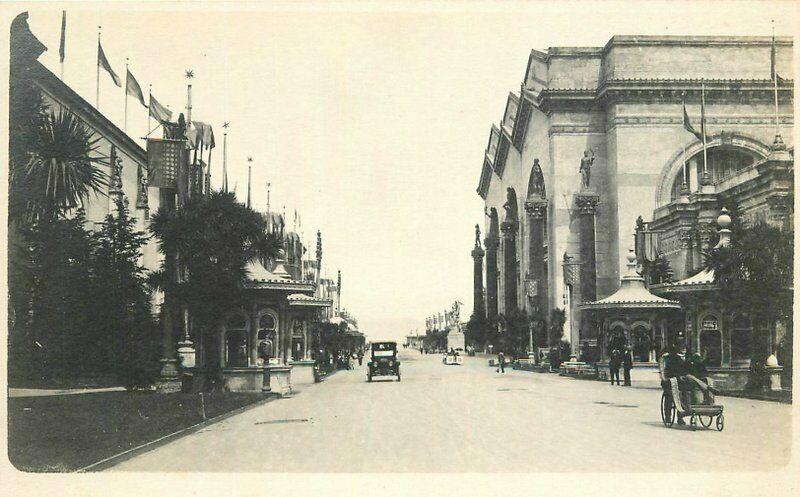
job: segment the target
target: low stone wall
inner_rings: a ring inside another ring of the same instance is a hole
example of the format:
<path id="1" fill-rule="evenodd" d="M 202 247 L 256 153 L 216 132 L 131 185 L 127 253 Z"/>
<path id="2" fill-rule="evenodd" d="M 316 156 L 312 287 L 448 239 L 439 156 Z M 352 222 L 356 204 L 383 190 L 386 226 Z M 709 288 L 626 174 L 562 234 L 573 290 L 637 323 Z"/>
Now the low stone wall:
<path id="1" fill-rule="evenodd" d="M 223 379 L 226 390 L 233 392 L 261 392 L 264 386 L 264 367 L 243 367 L 241 368 L 227 368 L 223 369 Z"/>
<path id="2" fill-rule="evenodd" d="M 290 361 L 290 365 L 292 366 L 291 381 L 293 385 L 300 386 L 314 383 L 314 376 L 313 372 L 314 362 L 313 360 L 301 360 L 297 361 Z"/>

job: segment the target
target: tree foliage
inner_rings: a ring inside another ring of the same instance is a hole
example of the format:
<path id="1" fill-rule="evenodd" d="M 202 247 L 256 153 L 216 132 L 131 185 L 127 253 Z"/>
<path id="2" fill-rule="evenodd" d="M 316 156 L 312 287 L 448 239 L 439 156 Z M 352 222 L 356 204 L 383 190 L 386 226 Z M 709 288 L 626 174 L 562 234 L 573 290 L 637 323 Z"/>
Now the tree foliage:
<path id="1" fill-rule="evenodd" d="M 200 329 L 209 331 L 216 328 L 226 313 L 242 305 L 244 284 L 248 278 L 247 267 L 250 262 L 260 261 L 267 263 L 277 257 L 283 242 L 283 232 L 268 231 L 266 222 L 260 214 L 236 201 L 235 194 L 226 192 L 213 192 L 206 196 L 199 196 L 177 209 L 161 208 L 153 215 L 150 229 L 159 241 L 159 249 L 165 256 L 163 266 L 151 276 L 151 285 L 164 290 L 173 303 L 187 305 L 194 322 Z M 184 276 L 178 279 L 176 269 L 180 266 Z"/>
<path id="2" fill-rule="evenodd" d="M 720 288 L 719 295 L 726 307 L 731 308 L 746 309 L 753 317 L 769 322 L 790 317 L 792 312 L 793 250 L 793 232 L 760 221 L 752 224 L 744 223 L 734 223 L 731 227 L 731 241 L 729 246 L 715 248 L 706 253 L 706 265 L 714 270 L 715 282 Z"/>

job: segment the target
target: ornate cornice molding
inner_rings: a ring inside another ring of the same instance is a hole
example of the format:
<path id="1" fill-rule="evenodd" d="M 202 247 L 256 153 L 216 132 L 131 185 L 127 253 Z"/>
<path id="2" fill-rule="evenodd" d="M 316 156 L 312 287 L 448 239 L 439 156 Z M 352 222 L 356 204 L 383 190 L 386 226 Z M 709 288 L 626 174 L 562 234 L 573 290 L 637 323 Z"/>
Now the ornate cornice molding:
<path id="1" fill-rule="evenodd" d="M 606 129 L 609 130 L 617 126 L 623 125 L 634 126 L 670 125 L 683 126 L 683 118 L 674 116 L 660 116 L 632 115 L 630 116 L 624 116 L 608 117 Z M 748 115 L 732 116 L 729 115 L 725 116 L 706 116 L 706 123 L 709 125 L 774 125 L 775 120 L 774 116 L 762 115 Z M 782 125 L 793 126 L 793 115 L 779 116 L 779 120 Z"/>
<path id="2" fill-rule="evenodd" d="M 548 131 L 548 136 L 552 137 L 553 135 L 566 134 L 602 134 L 606 133 L 606 128 L 600 125 L 576 124 L 569 125 L 551 125 Z"/>

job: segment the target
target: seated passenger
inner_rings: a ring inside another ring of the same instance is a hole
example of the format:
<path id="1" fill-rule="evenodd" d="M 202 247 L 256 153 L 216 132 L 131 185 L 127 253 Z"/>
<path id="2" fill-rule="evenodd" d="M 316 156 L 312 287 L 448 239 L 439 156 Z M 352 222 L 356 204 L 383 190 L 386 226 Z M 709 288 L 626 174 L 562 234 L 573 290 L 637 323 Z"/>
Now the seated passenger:
<path id="1" fill-rule="evenodd" d="M 700 389 L 703 393 L 703 403 L 710 405 L 714 403 L 713 394 L 715 391 L 708 383 L 693 375 L 689 363 L 686 358 L 687 349 L 685 345 L 679 347 L 679 353 L 671 353 L 667 359 L 666 366 L 666 372 L 667 378 L 677 378 L 680 389 L 683 390 Z M 683 424 L 682 416 L 679 416 L 678 423 Z"/>

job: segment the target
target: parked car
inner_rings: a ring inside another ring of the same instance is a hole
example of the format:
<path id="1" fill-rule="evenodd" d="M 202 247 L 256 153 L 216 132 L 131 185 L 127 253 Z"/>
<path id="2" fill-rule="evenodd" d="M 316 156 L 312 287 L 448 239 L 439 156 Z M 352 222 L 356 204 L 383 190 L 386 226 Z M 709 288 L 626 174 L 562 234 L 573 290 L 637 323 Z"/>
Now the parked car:
<path id="1" fill-rule="evenodd" d="M 371 359 L 368 363 L 367 381 L 371 382 L 373 377 L 378 376 L 396 376 L 397 380 L 401 381 L 400 368 L 400 362 L 397 358 L 397 342 L 377 342 L 371 344 Z"/>

